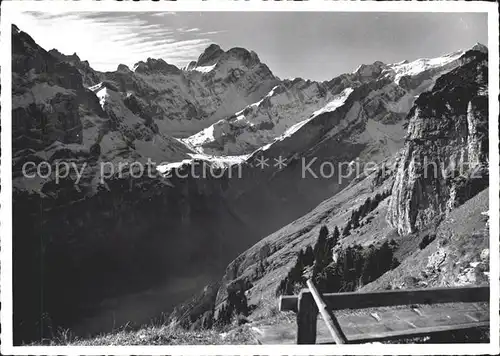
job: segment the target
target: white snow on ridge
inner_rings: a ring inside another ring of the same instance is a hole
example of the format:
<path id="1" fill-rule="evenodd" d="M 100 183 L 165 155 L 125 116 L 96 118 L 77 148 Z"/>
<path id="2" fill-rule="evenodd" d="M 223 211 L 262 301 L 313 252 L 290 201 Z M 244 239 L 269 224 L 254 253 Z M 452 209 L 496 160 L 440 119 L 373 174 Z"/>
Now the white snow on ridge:
<path id="1" fill-rule="evenodd" d="M 104 105 L 109 98 L 110 98 L 110 94 L 109 94 L 107 89 L 103 84 L 102 82 L 99 83 L 93 86 L 88 87 L 88 89 L 94 92 L 97 97 L 98 97 L 101 108 L 104 109 Z"/>
<path id="2" fill-rule="evenodd" d="M 94 91 L 94 92 L 100 88 L 101 88 L 103 83 L 101 82 L 93 86 L 88 87 L 89 90 Z"/>
<path id="3" fill-rule="evenodd" d="M 157 165 L 156 168 L 156 170 L 162 174 L 165 174 L 169 172 L 174 169 L 177 169 L 181 167 L 185 164 L 188 164 L 193 160 L 189 159 L 185 159 L 183 160 L 178 162 L 174 162 L 166 164 Z"/>
<path id="4" fill-rule="evenodd" d="M 357 65 L 359 66 L 353 71 L 350 73 L 354 74 L 360 70 L 362 68 L 363 64 L 359 64 L 361 65 Z"/>
<path id="5" fill-rule="evenodd" d="M 247 160 L 250 156 L 250 154 L 234 156 L 218 156 L 203 154 L 192 154 L 188 153 L 188 155 L 192 157 L 192 159 L 197 160 L 201 160 L 209 162 L 215 165 L 222 166 L 229 166 L 242 163 Z"/>
<path id="6" fill-rule="evenodd" d="M 227 168 L 233 165 L 240 164 L 247 160 L 250 156 L 249 154 L 245 155 L 235 156 L 216 156 L 204 154 L 197 153 L 195 154 L 188 154 L 191 158 L 176 162 L 173 162 L 156 166 L 157 171 L 162 174 L 166 174 L 185 165 L 189 165 L 196 161 L 202 161 L 208 163 L 211 167 L 222 168 Z"/>
<path id="7" fill-rule="evenodd" d="M 281 135 L 272 142 L 262 147 L 264 151 L 270 148 L 272 144 L 278 141 L 281 141 L 286 138 L 289 137 L 299 130 L 302 127 L 315 118 L 319 115 L 328 112 L 332 112 L 344 104 L 346 100 L 353 91 L 353 88 L 346 88 L 331 101 L 322 108 L 314 112 L 309 118 L 298 123 L 292 126 Z"/>
<path id="8" fill-rule="evenodd" d="M 95 93 L 98 98 L 99 98 L 99 102 L 101 106 L 102 109 L 104 109 L 104 106 L 106 102 L 109 97 L 109 95 L 106 87 L 103 87 Z"/>
<path id="9" fill-rule="evenodd" d="M 179 139 L 180 141 L 196 151 L 198 151 L 197 147 L 201 146 L 205 143 L 214 141 L 215 139 L 214 133 L 215 123 L 199 132 L 185 139 Z"/>
<path id="10" fill-rule="evenodd" d="M 217 63 L 214 64 L 209 66 L 198 66 L 192 69 L 194 71 L 202 72 L 203 73 L 207 73 L 213 70 L 215 67 Z"/>
<path id="11" fill-rule="evenodd" d="M 272 97 L 273 96 L 275 91 L 278 86 L 279 85 L 275 86 L 274 86 L 268 94 L 262 99 L 257 102 L 254 103 L 250 105 L 252 107 L 257 106 L 257 107 L 261 104 L 264 99 L 268 97 Z M 239 113 L 235 114 L 237 115 L 243 112 L 246 109 L 242 109 Z"/>
<path id="12" fill-rule="evenodd" d="M 339 94 L 335 97 L 335 99 L 330 102 L 322 108 L 314 112 L 311 118 L 313 118 L 325 112 L 329 112 L 333 111 L 342 105 L 350 94 L 353 92 L 353 88 L 346 88 Z"/>

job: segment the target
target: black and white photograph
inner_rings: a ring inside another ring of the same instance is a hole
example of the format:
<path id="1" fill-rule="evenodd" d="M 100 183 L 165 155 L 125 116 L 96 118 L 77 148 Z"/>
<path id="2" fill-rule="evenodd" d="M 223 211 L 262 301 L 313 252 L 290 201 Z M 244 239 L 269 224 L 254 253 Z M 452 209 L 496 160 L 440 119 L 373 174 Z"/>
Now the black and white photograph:
<path id="1" fill-rule="evenodd" d="M 498 119 L 498 9 L 495 3 L 440 2 L 371 3 L 364 8 L 353 2 L 279 2 L 216 2 L 123 2 L 22 1 L 2 4 L 1 241 L 2 354 L 118 354 L 153 354 L 269 354 L 351 354 L 442 354 L 498 353 L 499 162 Z"/>

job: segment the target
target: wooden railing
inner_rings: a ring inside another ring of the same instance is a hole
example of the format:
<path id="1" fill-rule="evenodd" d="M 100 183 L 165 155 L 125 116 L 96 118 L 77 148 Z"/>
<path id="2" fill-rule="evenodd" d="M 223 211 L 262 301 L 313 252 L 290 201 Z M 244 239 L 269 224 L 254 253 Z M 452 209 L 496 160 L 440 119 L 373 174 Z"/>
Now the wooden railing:
<path id="1" fill-rule="evenodd" d="M 489 315 L 484 310 L 481 321 L 470 316 L 471 322 L 456 323 L 451 322 L 444 325 L 418 327 L 414 325 L 409 330 L 389 330 L 385 332 L 367 333 L 350 338 L 346 337 L 339 322 L 333 313 L 334 310 L 388 307 L 407 305 L 411 306 L 424 305 L 437 305 L 445 303 L 476 303 L 489 301 L 489 286 L 474 286 L 409 290 L 398 290 L 364 293 L 353 292 L 345 293 L 320 294 L 312 282 L 308 279 L 307 283 L 308 289 L 302 290 L 298 296 L 281 296 L 278 308 L 282 311 L 295 311 L 297 315 L 297 344 L 312 344 L 316 343 L 318 313 L 321 315 L 335 343 L 339 344 L 364 342 L 409 336 L 426 335 L 438 332 L 489 326 Z M 439 314 L 440 308 L 436 307 L 434 311 Z M 456 313 L 460 313 L 460 307 L 457 307 Z"/>

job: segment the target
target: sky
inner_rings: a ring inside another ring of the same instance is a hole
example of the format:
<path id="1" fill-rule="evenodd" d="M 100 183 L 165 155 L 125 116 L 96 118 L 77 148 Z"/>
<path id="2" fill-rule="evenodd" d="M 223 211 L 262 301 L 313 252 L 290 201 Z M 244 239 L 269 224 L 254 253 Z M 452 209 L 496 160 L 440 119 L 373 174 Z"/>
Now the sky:
<path id="1" fill-rule="evenodd" d="M 368 64 L 378 60 L 387 63 L 433 57 L 471 47 L 477 42 L 487 45 L 487 13 L 431 13 L 321 12 L 148 12 L 114 13 L 84 12 L 51 13 L 27 12 L 19 15 L 11 21 L 32 36 L 37 43 L 47 50 L 54 48 L 65 54 L 77 53 L 82 60 L 88 60 L 94 69 L 102 71 L 114 71 L 121 62 L 132 68 L 135 63 L 148 58 L 162 58 L 167 62 L 180 67 L 197 58 L 209 44 L 217 42 L 225 51 L 236 46 L 255 51 L 274 74 L 281 78 L 292 78 L 299 77 L 315 80 L 328 80 L 342 73 L 352 72 L 361 64 Z"/>

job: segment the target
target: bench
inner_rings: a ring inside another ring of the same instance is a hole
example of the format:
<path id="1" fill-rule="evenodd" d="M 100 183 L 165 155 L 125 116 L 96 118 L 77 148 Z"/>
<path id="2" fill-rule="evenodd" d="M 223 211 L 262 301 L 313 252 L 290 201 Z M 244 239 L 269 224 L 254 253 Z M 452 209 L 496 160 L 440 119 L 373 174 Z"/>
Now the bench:
<path id="1" fill-rule="evenodd" d="M 430 335 L 443 332 L 489 327 L 489 286 L 467 286 L 463 287 L 384 291 L 364 293 L 357 292 L 320 294 L 311 280 L 307 280 L 307 289 L 303 289 L 298 296 L 281 296 L 279 302 L 279 311 L 293 311 L 297 313 L 297 331 L 296 340 L 297 344 L 315 344 L 317 339 L 317 319 L 320 314 L 334 342 L 338 344 L 370 342 Z M 364 313 L 348 313 L 337 318 L 332 311 L 345 309 L 364 310 Z"/>

